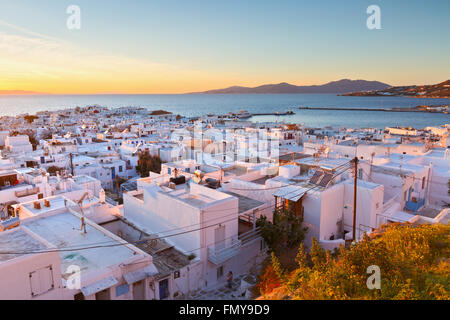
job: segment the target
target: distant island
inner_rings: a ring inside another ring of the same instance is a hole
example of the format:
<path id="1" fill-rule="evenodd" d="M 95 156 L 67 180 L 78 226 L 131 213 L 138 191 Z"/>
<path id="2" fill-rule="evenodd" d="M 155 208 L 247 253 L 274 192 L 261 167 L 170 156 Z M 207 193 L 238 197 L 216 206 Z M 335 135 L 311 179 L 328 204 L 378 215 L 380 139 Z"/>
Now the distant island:
<path id="1" fill-rule="evenodd" d="M 350 92 L 374 90 L 383 90 L 392 86 L 388 84 L 377 81 L 355 80 L 344 79 L 331 82 L 322 85 L 300 86 L 290 84 L 285 82 L 277 84 L 268 84 L 255 87 L 250 87 L 234 86 L 223 89 L 209 90 L 209 91 L 190 93 L 193 94 L 304 94 L 309 93 L 313 94 L 324 93 L 342 94 Z"/>
<path id="2" fill-rule="evenodd" d="M 46 95 L 49 93 L 43 93 L 31 91 L 19 90 L 0 90 L 0 95 Z"/>
<path id="3" fill-rule="evenodd" d="M 383 89 L 361 90 L 344 94 L 342 96 L 370 96 L 368 97 L 377 96 L 401 96 L 423 98 L 450 98 L 450 79 L 441 83 L 432 85 L 403 86 L 390 87 Z"/>

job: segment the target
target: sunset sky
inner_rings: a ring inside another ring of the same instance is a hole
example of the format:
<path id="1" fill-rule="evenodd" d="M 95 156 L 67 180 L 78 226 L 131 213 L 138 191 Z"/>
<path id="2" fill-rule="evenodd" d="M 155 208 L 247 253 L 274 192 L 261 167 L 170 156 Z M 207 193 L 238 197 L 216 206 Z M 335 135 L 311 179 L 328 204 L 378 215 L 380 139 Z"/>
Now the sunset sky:
<path id="1" fill-rule="evenodd" d="M 287 82 L 299 85 L 320 84 L 344 78 L 382 81 L 393 85 L 432 84 L 447 80 L 450 74 L 450 0 L 419 1 L 389 0 L 310 1 L 214 0 L 124 0 L 0 0 L 0 90 L 25 90 L 53 93 L 179 93 L 220 88 L 236 85 L 255 86 L 267 83 Z M 366 27 L 367 7 L 375 3 L 381 7 L 381 30 L 370 30 Z M 67 8 L 71 3 L 81 7 L 81 30 L 70 30 L 66 28 Z"/>

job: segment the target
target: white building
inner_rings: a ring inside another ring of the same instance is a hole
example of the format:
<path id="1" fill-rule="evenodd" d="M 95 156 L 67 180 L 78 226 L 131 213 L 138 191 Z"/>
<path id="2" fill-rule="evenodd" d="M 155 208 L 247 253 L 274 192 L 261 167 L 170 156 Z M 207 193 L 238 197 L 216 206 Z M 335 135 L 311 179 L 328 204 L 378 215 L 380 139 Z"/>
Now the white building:
<path id="1" fill-rule="evenodd" d="M 21 153 L 25 153 L 32 152 L 33 148 L 31 144 L 27 135 L 19 135 L 17 136 L 10 136 L 6 137 L 5 142 L 5 148 L 9 151 L 14 154 Z"/>
<path id="2" fill-rule="evenodd" d="M 201 272 L 195 282 L 201 287 L 206 287 L 224 281 L 225 273 L 231 270 L 238 275 L 246 272 L 250 266 L 254 264 L 260 252 L 264 249 L 263 242 L 256 231 L 251 228 L 245 229 L 245 223 L 239 221 L 244 215 L 247 217 L 255 210 L 264 205 L 264 203 L 214 190 L 191 182 L 189 187 L 185 184 L 172 188 L 151 184 L 144 186 L 141 190 L 124 193 L 124 217 L 149 233 L 161 235 L 166 241 L 185 254 L 195 256 L 195 260 L 201 264 Z"/>
<path id="3" fill-rule="evenodd" d="M 37 242 L 45 243 L 46 246 L 56 252 L 58 259 L 53 255 L 41 258 L 41 253 L 36 254 L 36 261 L 40 262 L 43 258 L 47 259 L 43 266 L 48 267 L 48 262 L 51 258 L 51 268 L 56 268 L 52 278 L 44 271 L 40 280 L 29 280 L 36 281 L 40 286 L 40 293 L 45 294 L 42 298 L 49 298 L 49 291 L 56 291 L 50 298 L 55 299 L 95 300 L 152 299 L 156 297 L 150 285 L 158 271 L 154 265 L 150 255 L 86 218 L 83 225 L 79 208 L 72 202 L 62 197 L 57 197 L 49 199 L 50 204 L 36 207 L 34 202 L 17 205 L 16 209 L 21 221 L 19 229 L 9 230 L 5 234 L 14 233 L 21 229 Z M 32 244 L 28 241 L 15 244 L 15 249 L 19 251 L 47 251 L 44 245 Z M 30 286 L 23 280 L 23 285 L 17 287 L 15 295 L 28 299 L 35 298 L 30 292 Z M 28 278 L 31 272 L 27 264 L 26 269 L 16 268 L 17 278 Z M 0 284 L 4 280 L 12 275 L 2 272 L 0 276 Z M 0 250 L 7 251 L 5 244 Z"/>

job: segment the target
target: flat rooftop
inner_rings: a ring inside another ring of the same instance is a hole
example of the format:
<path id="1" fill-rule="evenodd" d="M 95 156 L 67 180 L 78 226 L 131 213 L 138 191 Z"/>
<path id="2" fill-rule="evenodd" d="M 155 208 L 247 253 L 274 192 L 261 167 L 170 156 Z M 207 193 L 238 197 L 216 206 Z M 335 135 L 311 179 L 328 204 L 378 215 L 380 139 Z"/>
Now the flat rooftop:
<path id="1" fill-rule="evenodd" d="M 381 165 L 377 165 L 376 167 L 380 168 L 397 170 L 414 172 L 418 173 L 425 169 L 424 168 L 423 166 L 415 165 L 407 163 L 399 163 L 390 161 Z"/>
<path id="2" fill-rule="evenodd" d="M 290 161 L 297 160 L 310 157 L 312 156 L 307 154 L 295 152 L 294 153 L 290 153 L 279 156 L 279 160 L 282 161 Z"/>
<path id="3" fill-rule="evenodd" d="M 23 256 L 20 252 L 39 251 L 48 249 L 44 244 L 38 241 L 22 229 L 20 227 L 9 231 L 0 232 L 0 252 L 11 252 L 11 254 L 0 254 L 0 263 L 17 258 Z"/>
<path id="4" fill-rule="evenodd" d="M 30 230 L 60 249 L 71 249 L 71 251 L 60 251 L 61 269 L 63 273 L 71 265 L 75 264 L 81 267 L 81 274 L 91 272 L 121 263 L 131 258 L 135 255 L 135 251 L 124 245 L 118 245 L 121 243 L 107 234 L 89 224 L 86 225 L 87 234 L 85 234 L 80 230 L 81 224 L 81 219 L 68 211 L 62 213 L 35 219 L 34 218 L 23 220 L 22 224 Z M 99 244 L 108 245 L 114 245 L 107 247 L 99 247 L 88 249 L 82 249 L 80 248 L 92 247 Z M 67 279 L 70 274 L 64 274 L 63 278 Z"/>
<path id="5" fill-rule="evenodd" d="M 228 191 L 224 191 L 224 193 L 226 193 L 239 199 L 238 210 L 239 214 L 241 214 L 253 209 L 255 209 L 264 205 L 264 203 L 260 201 L 252 199 L 242 195 Z"/>
<path id="6" fill-rule="evenodd" d="M 273 178 L 273 177 L 266 175 L 268 176 L 265 176 L 261 178 L 254 180 L 253 180 L 249 182 L 255 183 L 261 185 L 265 185 L 266 181 L 272 178 Z"/>
<path id="7" fill-rule="evenodd" d="M 442 209 L 433 208 L 428 206 L 425 206 L 418 210 L 417 214 L 423 216 L 434 219 L 442 210 Z"/>
<path id="8" fill-rule="evenodd" d="M 168 195 L 180 200 L 190 205 L 197 207 L 201 207 L 205 205 L 213 202 L 218 200 L 203 194 L 199 195 L 200 194 L 192 194 L 184 189 L 180 189 L 172 192 L 167 193 Z"/>
<path id="9" fill-rule="evenodd" d="M 73 177 L 73 181 L 74 180 L 76 184 L 81 184 L 83 183 L 94 182 L 98 180 L 96 179 L 86 175 L 81 175 Z"/>
<path id="10" fill-rule="evenodd" d="M 378 184 L 371 182 L 363 180 L 358 179 L 357 184 L 358 187 L 362 187 L 368 189 L 374 189 L 380 186 L 380 184 Z M 348 180 L 344 181 L 344 183 L 353 185 L 354 182 L 353 179 L 352 180 Z"/>
<path id="11" fill-rule="evenodd" d="M 137 243 L 137 247 L 143 251 L 151 255 L 153 259 L 153 263 L 156 267 L 159 273 L 158 272 L 157 278 L 160 279 L 172 274 L 173 272 L 178 271 L 182 268 L 190 264 L 190 261 L 187 256 L 168 243 L 163 239 L 158 239 L 156 242 L 151 240 L 146 241 Z"/>
<path id="12" fill-rule="evenodd" d="M 224 175 L 226 176 L 232 174 L 233 174 L 236 176 L 238 176 L 246 174 L 248 171 L 248 169 L 246 167 L 242 166 L 234 166 L 224 169 Z"/>
<path id="13" fill-rule="evenodd" d="M 320 158 L 314 158 L 311 157 L 302 159 L 294 161 L 300 165 L 306 165 L 310 166 L 324 168 L 322 169 L 332 170 L 345 164 L 349 162 L 349 159 L 339 158 L 340 159 Z"/>
<path id="14" fill-rule="evenodd" d="M 436 149 L 432 149 L 432 151 L 428 154 L 425 156 L 440 158 L 444 158 L 445 156 L 446 149 L 442 148 L 434 148 Z"/>
<path id="15" fill-rule="evenodd" d="M 34 215 L 42 214 L 45 213 L 66 207 L 66 202 L 68 206 L 72 203 L 68 200 L 65 201 L 65 198 L 61 196 L 56 196 L 58 197 L 50 198 L 46 198 L 50 203 L 50 207 L 46 207 L 44 204 L 44 199 L 39 200 L 22 204 L 20 205 L 23 207 Z M 34 208 L 34 202 L 39 202 L 42 209 L 38 209 Z"/>

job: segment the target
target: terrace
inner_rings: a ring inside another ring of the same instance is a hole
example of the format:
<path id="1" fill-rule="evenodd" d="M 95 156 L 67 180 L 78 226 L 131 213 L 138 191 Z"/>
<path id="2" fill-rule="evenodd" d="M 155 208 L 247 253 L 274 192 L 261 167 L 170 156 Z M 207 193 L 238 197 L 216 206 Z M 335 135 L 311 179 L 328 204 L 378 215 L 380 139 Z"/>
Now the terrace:
<path id="1" fill-rule="evenodd" d="M 0 251 L 6 252 L 12 252 L 9 254 L 0 254 L 0 263 L 20 257 L 26 255 L 20 252 L 36 251 L 48 249 L 43 243 L 38 241 L 21 227 L 9 231 L 1 232 L 0 235 Z"/>

